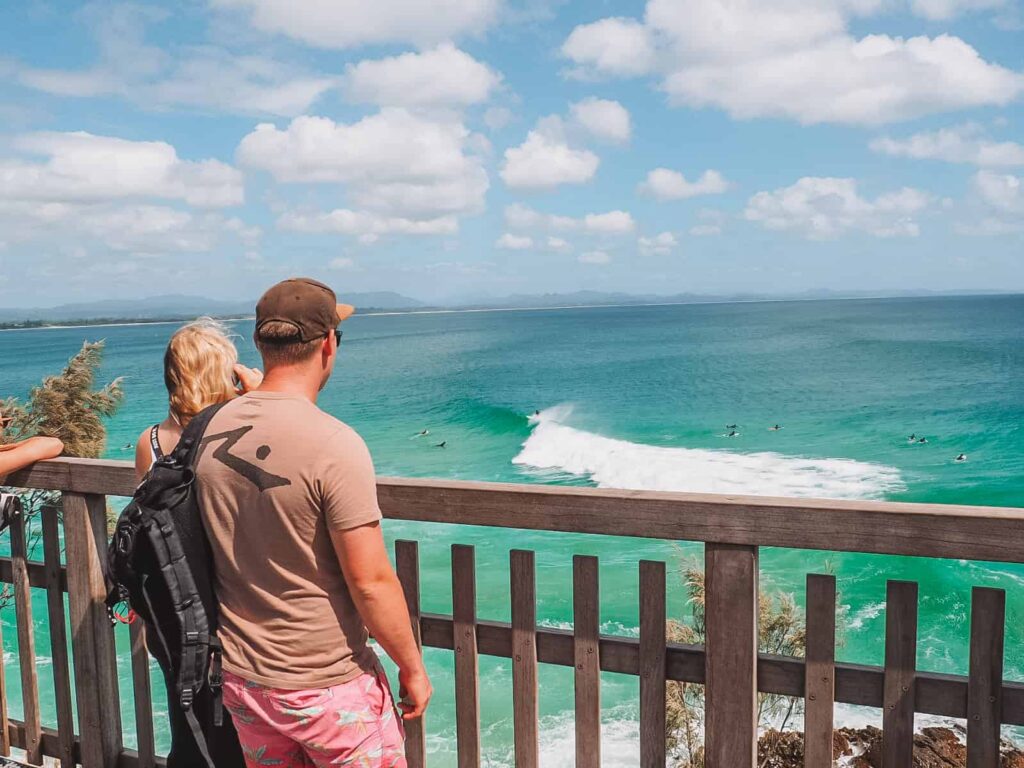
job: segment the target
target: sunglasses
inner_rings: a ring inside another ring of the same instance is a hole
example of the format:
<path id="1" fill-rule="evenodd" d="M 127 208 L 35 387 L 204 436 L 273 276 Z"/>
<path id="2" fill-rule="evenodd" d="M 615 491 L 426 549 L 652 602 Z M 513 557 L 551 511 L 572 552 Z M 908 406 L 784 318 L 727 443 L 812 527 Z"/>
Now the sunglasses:
<path id="1" fill-rule="evenodd" d="M 336 346 L 340 346 L 343 335 L 342 329 L 335 329 L 334 334 L 336 341 Z"/>

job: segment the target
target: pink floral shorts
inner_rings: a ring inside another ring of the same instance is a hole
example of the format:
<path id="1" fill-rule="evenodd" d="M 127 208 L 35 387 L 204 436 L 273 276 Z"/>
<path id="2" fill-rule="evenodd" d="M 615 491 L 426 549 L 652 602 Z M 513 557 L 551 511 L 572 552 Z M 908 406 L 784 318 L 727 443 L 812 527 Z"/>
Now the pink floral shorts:
<path id="1" fill-rule="evenodd" d="M 305 690 L 285 690 L 266 687 L 225 672 L 224 702 L 233 719 L 248 766 L 274 766 L 278 768 L 325 768 L 329 766 L 349 766 L 353 768 L 406 768 L 403 726 L 383 671 L 366 673 L 350 681 L 330 688 Z"/>

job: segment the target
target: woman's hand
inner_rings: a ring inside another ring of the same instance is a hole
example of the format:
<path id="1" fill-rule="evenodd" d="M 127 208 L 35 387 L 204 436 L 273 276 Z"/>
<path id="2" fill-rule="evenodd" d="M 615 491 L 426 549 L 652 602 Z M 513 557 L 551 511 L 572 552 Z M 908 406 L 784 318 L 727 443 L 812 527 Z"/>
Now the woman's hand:
<path id="1" fill-rule="evenodd" d="M 238 386 L 238 394 L 245 394 L 258 388 L 263 380 L 263 374 L 259 369 L 251 368 L 241 364 L 234 364 L 233 370 Z"/>

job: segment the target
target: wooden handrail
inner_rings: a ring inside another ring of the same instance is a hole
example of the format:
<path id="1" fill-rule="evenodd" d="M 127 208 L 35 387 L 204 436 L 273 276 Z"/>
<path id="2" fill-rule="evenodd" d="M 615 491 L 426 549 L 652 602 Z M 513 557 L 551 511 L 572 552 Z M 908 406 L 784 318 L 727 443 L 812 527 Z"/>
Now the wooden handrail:
<path id="1" fill-rule="evenodd" d="M 595 558 L 574 563 L 574 612 L 580 634 L 537 626 L 534 553 L 514 550 L 510 557 L 511 623 L 477 619 L 473 547 L 453 547 L 453 616 L 420 613 L 418 559 L 415 542 L 396 542 L 397 569 L 410 605 L 413 628 L 423 646 L 455 650 L 459 761 L 461 766 L 478 766 L 480 751 L 477 654 L 512 658 L 515 755 L 518 765 L 538 764 L 538 663 L 575 666 L 579 765 L 599 764 L 600 671 L 640 676 L 640 766 L 663 766 L 666 682 L 692 682 L 705 686 L 705 758 L 709 766 L 752 768 L 756 765 L 758 692 L 813 700 L 805 725 L 817 746 L 818 764 L 830 760 L 834 702 L 883 707 L 886 760 L 903 765 L 912 749 L 915 712 L 970 719 L 967 748 L 970 764 L 987 765 L 998 751 L 1000 725 L 1024 725 L 1024 684 L 1002 679 L 1003 591 L 975 588 L 972 598 L 970 674 L 963 677 L 916 670 L 917 583 L 888 582 L 884 668 L 834 662 L 835 579 L 811 575 L 818 597 L 807 601 L 808 659 L 757 653 L 758 551 L 764 546 L 1024 563 L 1024 509 L 1008 508 L 650 492 L 380 477 L 377 491 L 385 517 L 398 520 L 703 542 L 705 546 L 705 646 L 665 643 L 665 563 L 640 562 L 640 638 L 598 635 L 600 599 Z M 102 559 L 107 497 L 131 495 L 135 484 L 133 467 L 125 462 L 62 459 L 41 463 L 8 478 L 6 485 L 62 492 L 68 567 L 60 565 L 55 509 L 43 510 L 47 548 L 44 562 L 28 561 L 23 530 L 15 526 L 11 557 L 0 557 L 0 581 L 14 581 L 21 601 L 17 624 L 20 642 L 31 648 L 31 618 L 25 597 L 32 586 L 47 588 L 51 621 L 63 627 L 63 590 L 68 589 L 81 734 L 76 736 L 71 722 L 66 640 L 52 634 L 58 701 L 59 733 L 39 727 L 38 696 L 25 699 L 30 716 L 6 729 L 15 745 L 48 755 L 79 753 L 85 768 L 152 767 L 164 764 L 154 753 L 147 660 L 140 633 L 133 633 L 133 683 L 140 722 L 138 754 L 122 748 L 113 632 L 103 611 Z M 423 768 L 426 745 L 421 722 L 410 728 L 409 765 Z"/>
<path id="2" fill-rule="evenodd" d="M 1024 562 L 1024 509 L 974 506 L 635 491 L 571 487 L 379 477 L 378 494 L 385 517 L 402 520 L 747 545 L 989 561 Z M 134 470 L 128 462 L 80 459 L 58 459 L 44 462 L 8 477 L 9 486 L 121 496 L 131 495 L 135 486 Z"/>

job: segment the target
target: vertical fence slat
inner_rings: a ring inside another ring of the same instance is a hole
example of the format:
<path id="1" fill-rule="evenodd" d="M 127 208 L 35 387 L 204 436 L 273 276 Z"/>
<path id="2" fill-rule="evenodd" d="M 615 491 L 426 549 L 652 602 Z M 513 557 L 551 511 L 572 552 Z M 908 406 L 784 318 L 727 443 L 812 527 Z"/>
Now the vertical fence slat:
<path id="1" fill-rule="evenodd" d="M 452 548 L 453 642 L 455 650 L 455 690 L 458 768 L 479 768 L 481 757 L 479 703 L 478 658 L 476 634 L 476 587 L 474 547 L 456 544 Z"/>
<path id="2" fill-rule="evenodd" d="M 836 615 L 836 584 L 834 576 L 808 574 L 806 583 L 805 706 L 804 728 L 805 744 L 804 768 L 830 768 L 833 764 L 834 683 Z"/>
<path id="3" fill-rule="evenodd" d="M 398 540 L 395 544 L 396 572 L 401 583 L 408 608 L 413 632 L 417 644 L 422 652 L 421 621 L 418 543 L 414 541 Z M 406 737 L 406 756 L 409 768 L 424 768 L 426 764 L 426 750 L 424 717 L 416 720 L 408 720 L 404 721 Z"/>
<path id="4" fill-rule="evenodd" d="M 916 683 L 916 657 L 918 610 L 918 585 L 914 582 L 890 580 L 887 586 L 885 660 L 883 704 L 883 765 L 887 768 L 901 768 L 912 764 Z"/>
<path id="5" fill-rule="evenodd" d="M 114 634 L 106 613 L 104 602 L 106 591 L 102 567 L 106 546 L 106 499 L 103 495 L 64 493 L 63 498 L 65 542 L 67 550 L 67 574 L 74 660 L 81 743 L 81 761 L 84 768 L 112 768 L 116 766 L 121 748 L 121 723 Z"/>
<path id="6" fill-rule="evenodd" d="M 998 765 L 1000 758 L 1000 728 L 1002 713 L 1002 690 L 1005 616 L 1005 591 L 996 589 L 975 587 L 972 591 L 970 642 L 970 660 L 968 685 L 967 768 L 981 768 Z"/>
<path id="7" fill-rule="evenodd" d="M 640 629 L 639 646 L 640 698 L 640 768 L 662 768 L 666 762 L 666 683 L 665 672 L 666 650 L 666 585 L 665 566 L 664 562 L 640 561 L 639 610 Z"/>
<path id="8" fill-rule="evenodd" d="M 0 756 L 9 756 L 11 747 L 10 734 L 8 701 L 5 670 L 5 666 L 2 662 L 2 651 L 4 646 L 2 632 L 2 624 L 0 624 Z M 0 495 L 0 506 L 5 517 L 9 517 L 12 512 L 11 506 L 18 502 L 16 497 L 9 495 Z"/>
<path id="9" fill-rule="evenodd" d="M 73 768 L 75 731 L 72 705 L 64 597 L 64 590 L 61 578 L 61 556 L 58 511 L 56 507 L 45 507 L 41 513 L 43 536 L 44 566 L 48 612 L 48 626 L 50 637 L 58 731 L 59 752 L 57 756 L 60 760 L 62 768 Z"/>
<path id="10" fill-rule="evenodd" d="M 513 705 L 515 762 L 516 768 L 537 768 L 539 760 L 538 723 L 538 680 L 536 638 L 535 560 L 533 551 L 513 550 L 510 554 L 511 609 L 513 664 Z"/>
<path id="11" fill-rule="evenodd" d="M 757 738 L 758 548 L 753 546 L 706 543 L 705 548 L 705 614 L 706 628 L 705 685 L 705 761 L 707 768 L 752 768 L 756 763 Z"/>
<path id="12" fill-rule="evenodd" d="M 600 667 L 599 644 L 600 618 L 598 561 L 596 557 L 576 555 L 573 559 L 573 618 L 575 681 L 575 736 L 576 768 L 600 768 Z"/>
<path id="13" fill-rule="evenodd" d="M 146 646 L 144 625 L 137 619 L 129 627 L 131 646 L 131 657 L 138 758 L 138 768 L 155 768 L 155 744 L 150 677 L 149 655 Z"/>
<path id="14" fill-rule="evenodd" d="M 13 582 L 22 695 L 26 758 L 29 763 L 38 764 L 42 763 L 41 732 L 41 718 L 36 658 L 35 639 L 31 601 L 32 595 L 27 567 L 27 526 L 20 499 L 15 499 L 10 507 L 10 533 Z"/>

